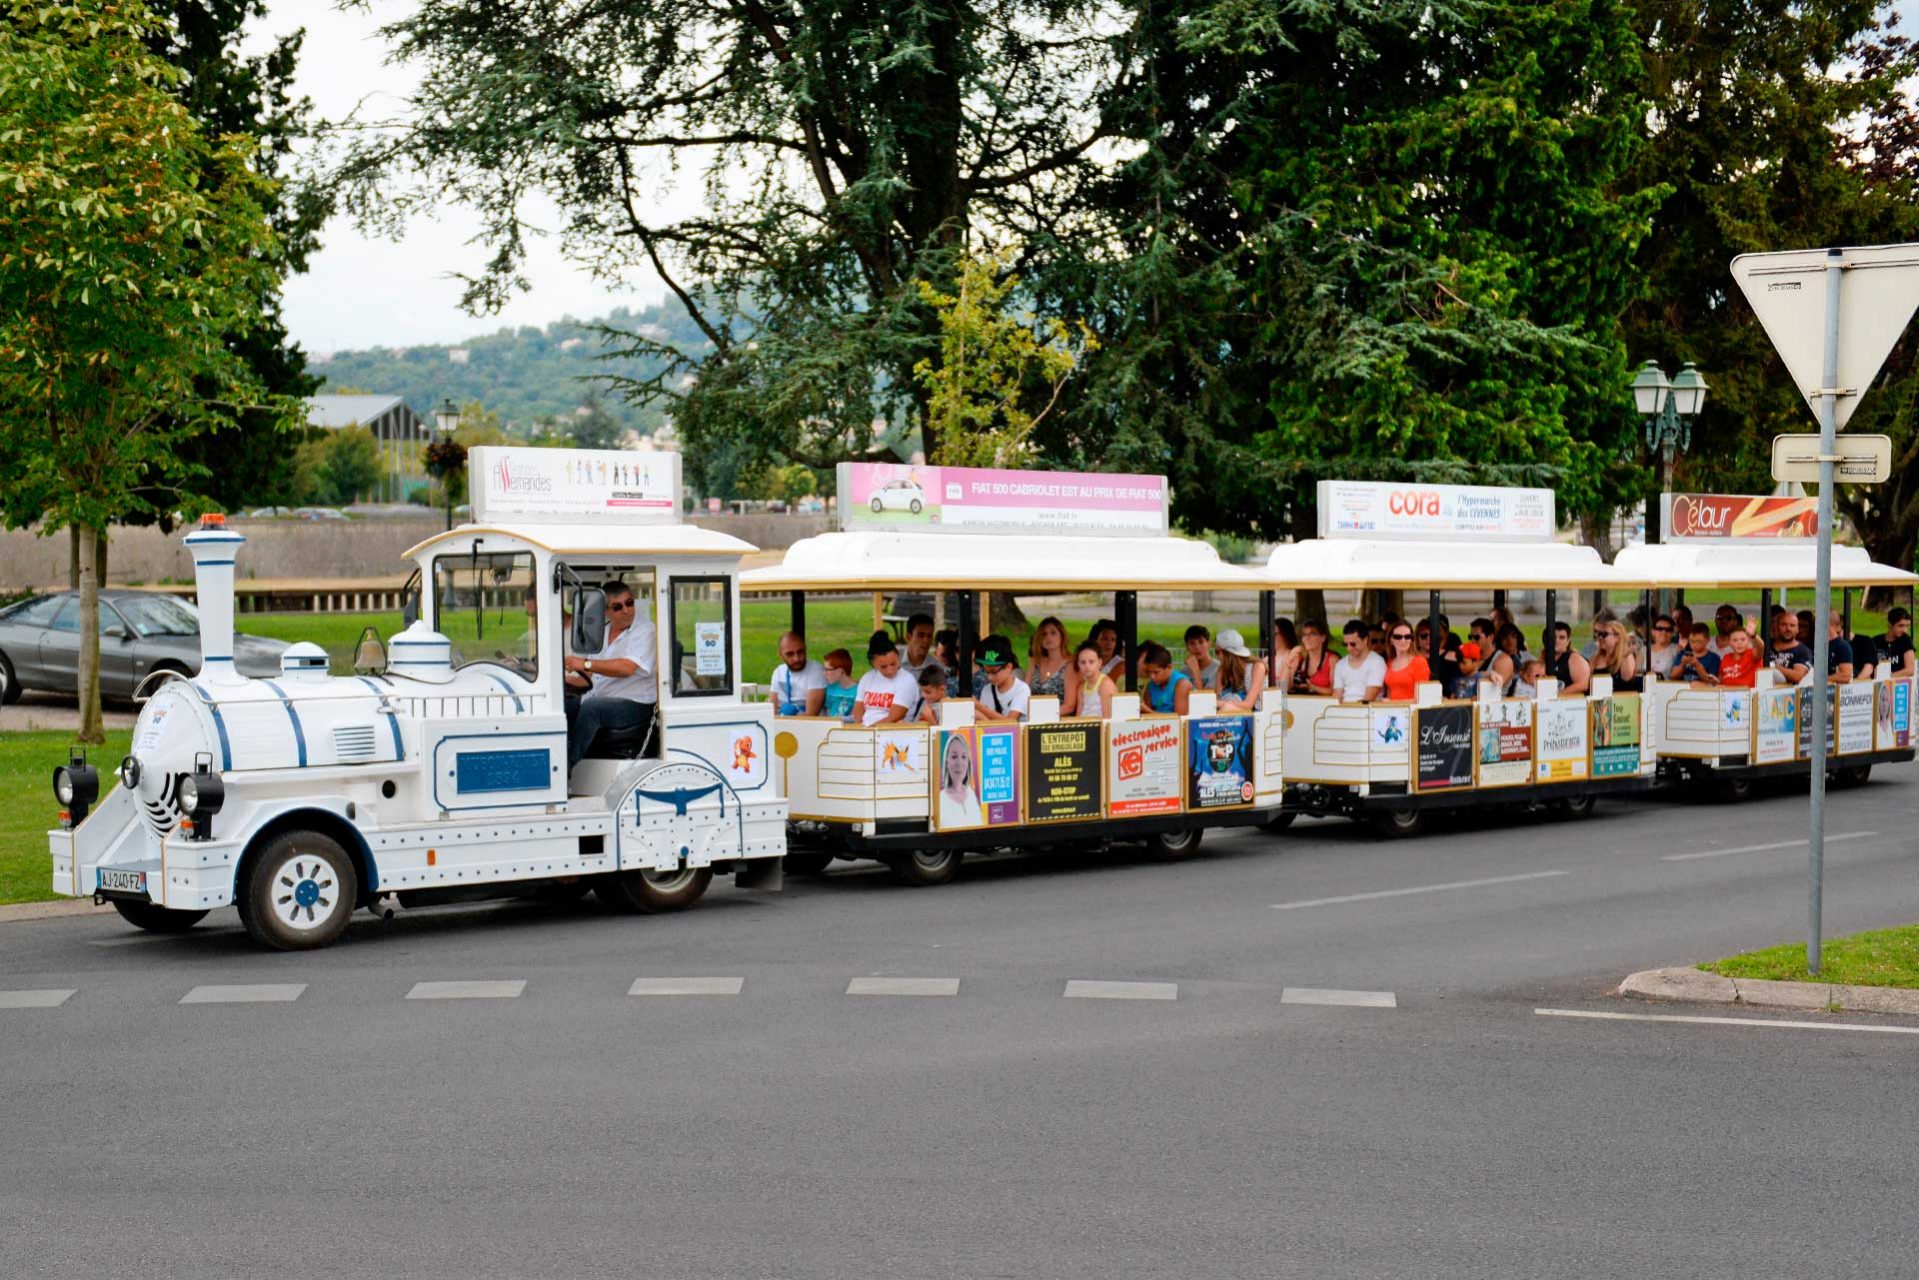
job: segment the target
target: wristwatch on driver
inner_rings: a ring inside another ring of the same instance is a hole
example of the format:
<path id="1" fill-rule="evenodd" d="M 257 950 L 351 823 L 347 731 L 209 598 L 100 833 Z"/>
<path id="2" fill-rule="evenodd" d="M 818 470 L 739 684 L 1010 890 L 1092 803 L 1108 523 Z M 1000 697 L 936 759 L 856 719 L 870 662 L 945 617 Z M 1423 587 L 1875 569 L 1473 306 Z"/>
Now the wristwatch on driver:
<path id="1" fill-rule="evenodd" d="M 588 658 L 583 660 L 583 670 L 591 673 L 592 667 L 592 659 Z"/>

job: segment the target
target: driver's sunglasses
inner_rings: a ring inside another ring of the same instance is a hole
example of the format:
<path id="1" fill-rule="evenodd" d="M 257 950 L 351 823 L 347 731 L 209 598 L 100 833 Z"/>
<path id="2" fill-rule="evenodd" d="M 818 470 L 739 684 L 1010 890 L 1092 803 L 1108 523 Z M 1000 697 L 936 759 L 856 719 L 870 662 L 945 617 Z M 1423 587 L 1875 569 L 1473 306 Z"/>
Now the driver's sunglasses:
<path id="1" fill-rule="evenodd" d="M 633 609 L 636 601 L 630 600 L 622 602 L 609 602 L 606 608 L 610 611 L 627 611 Z"/>
<path id="2" fill-rule="evenodd" d="M 1670 633 L 1675 629 L 1669 624 L 1657 624 L 1653 627 L 1654 633 L 1663 632 Z"/>

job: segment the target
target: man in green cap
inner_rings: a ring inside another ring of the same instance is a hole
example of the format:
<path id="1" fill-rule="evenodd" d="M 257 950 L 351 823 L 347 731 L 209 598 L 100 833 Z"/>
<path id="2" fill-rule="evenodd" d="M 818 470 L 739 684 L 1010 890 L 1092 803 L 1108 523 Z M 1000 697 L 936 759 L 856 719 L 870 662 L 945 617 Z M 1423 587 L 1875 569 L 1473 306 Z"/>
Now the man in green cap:
<path id="1" fill-rule="evenodd" d="M 1030 687 L 1020 679 L 1013 663 L 1013 647 L 1005 636 L 995 634 L 986 638 L 981 647 L 978 662 L 987 679 L 976 700 L 980 719 L 994 722 L 1018 722 L 1026 716 L 1030 697 Z"/>

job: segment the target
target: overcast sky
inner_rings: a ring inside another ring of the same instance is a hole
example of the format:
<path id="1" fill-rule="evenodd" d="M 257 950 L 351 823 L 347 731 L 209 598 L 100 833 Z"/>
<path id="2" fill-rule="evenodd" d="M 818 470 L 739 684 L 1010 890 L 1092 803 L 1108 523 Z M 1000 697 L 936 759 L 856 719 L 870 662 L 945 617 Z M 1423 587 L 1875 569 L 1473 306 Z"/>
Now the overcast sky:
<path id="1" fill-rule="evenodd" d="M 657 303 L 663 292 L 656 279 L 635 279 L 629 291 L 612 292 L 566 261 L 553 241 L 534 242 L 525 274 L 535 287 L 494 316 L 472 317 L 460 309 L 461 284 L 450 273 L 476 270 L 486 257 L 482 248 L 466 243 L 478 230 L 478 219 L 455 208 L 436 219 L 419 221 L 400 242 L 365 237 L 343 218 L 330 223 L 308 273 L 289 279 L 285 289 L 285 314 L 291 334 L 312 354 L 367 347 L 449 342 L 509 325 L 541 324 L 567 316 L 591 319 L 619 306 Z M 297 71 L 297 86 L 324 118 L 340 118 L 370 94 L 369 115 L 395 114 L 407 71 L 386 65 L 387 50 L 377 28 L 412 9 L 412 0 L 374 0 L 369 11 L 340 11 L 331 0 L 269 0 L 269 15 L 247 42 L 249 53 L 270 43 L 271 38 L 304 26 L 307 35 Z"/>

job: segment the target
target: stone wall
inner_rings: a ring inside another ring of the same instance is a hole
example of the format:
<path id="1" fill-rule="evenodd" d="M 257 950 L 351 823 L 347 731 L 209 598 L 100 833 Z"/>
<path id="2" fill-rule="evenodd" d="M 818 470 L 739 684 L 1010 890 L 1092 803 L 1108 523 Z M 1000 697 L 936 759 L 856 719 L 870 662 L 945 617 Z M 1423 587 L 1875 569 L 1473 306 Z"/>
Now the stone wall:
<path id="1" fill-rule="evenodd" d="M 444 528 L 443 517 L 413 519 L 374 519 L 343 521 L 233 520 L 232 527 L 248 536 L 239 567 L 241 579 L 311 580 L 383 578 L 408 571 L 401 558 L 407 549 Z M 149 526 L 114 529 L 110 542 L 108 579 L 114 584 L 192 581 L 192 562 L 181 543 L 185 528 L 168 536 Z M 44 538 L 29 530 L 0 531 L 0 588 L 9 591 L 65 586 L 68 575 L 69 540 L 65 531 Z M 779 550 L 830 527 L 824 515 L 759 514 L 691 517 L 693 523 L 736 536 L 764 550 Z"/>

